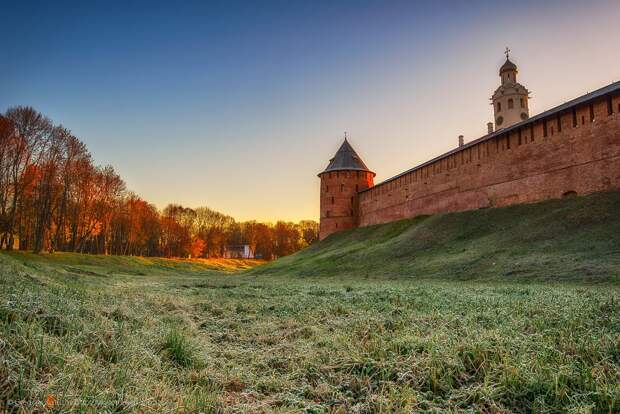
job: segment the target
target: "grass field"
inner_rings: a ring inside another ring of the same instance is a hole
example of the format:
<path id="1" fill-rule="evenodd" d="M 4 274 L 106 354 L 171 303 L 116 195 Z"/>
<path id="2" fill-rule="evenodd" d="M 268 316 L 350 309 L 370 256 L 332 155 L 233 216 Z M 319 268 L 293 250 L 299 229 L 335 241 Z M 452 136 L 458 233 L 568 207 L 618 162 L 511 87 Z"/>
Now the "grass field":
<path id="1" fill-rule="evenodd" d="M 344 233 L 291 257 L 247 271 L 256 263 L 229 261 L 201 262 L 62 254 L 34 256 L 22 253 L 0 253 L 0 408 L 12 412 L 277 412 L 340 413 L 415 412 L 529 412 L 620 413 L 620 315 L 618 194 L 607 194 L 566 201 L 425 218 Z"/>

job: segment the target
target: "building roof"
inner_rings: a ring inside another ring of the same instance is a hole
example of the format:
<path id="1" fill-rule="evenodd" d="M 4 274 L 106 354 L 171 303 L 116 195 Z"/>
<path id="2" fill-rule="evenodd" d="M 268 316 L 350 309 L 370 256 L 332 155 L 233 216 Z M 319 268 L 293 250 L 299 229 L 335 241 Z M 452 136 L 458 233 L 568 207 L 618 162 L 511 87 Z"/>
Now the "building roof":
<path id="1" fill-rule="evenodd" d="M 326 172 L 335 171 L 347 170 L 366 171 L 371 172 L 362 160 L 349 143 L 347 139 L 345 139 L 333 158 L 330 161 L 326 169 L 322 171 L 319 175 Z"/>
<path id="2" fill-rule="evenodd" d="M 500 70 L 500 74 L 506 71 L 515 71 L 517 70 L 517 66 L 507 58 L 506 62 L 501 66 Z"/>
<path id="3" fill-rule="evenodd" d="M 432 164 L 440 160 L 466 149 L 499 136 L 519 129 L 548 117 L 561 114 L 574 107 L 605 96 L 615 93 L 620 93 L 620 80 L 606 86 L 560 105 L 508 127 L 496 131 L 472 141 L 434 158 L 395 176 L 385 180 L 367 189 L 360 191 L 360 193 L 369 191 L 378 186 L 388 183 L 414 171 Z"/>

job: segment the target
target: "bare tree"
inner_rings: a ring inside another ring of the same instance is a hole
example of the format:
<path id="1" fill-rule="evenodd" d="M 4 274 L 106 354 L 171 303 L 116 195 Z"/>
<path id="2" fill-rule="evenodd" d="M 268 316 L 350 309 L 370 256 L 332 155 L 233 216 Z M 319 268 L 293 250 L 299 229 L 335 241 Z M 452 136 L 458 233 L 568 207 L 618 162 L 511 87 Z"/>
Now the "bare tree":
<path id="1" fill-rule="evenodd" d="M 52 249 L 66 250 L 67 246 L 67 241 L 70 235 L 67 225 L 68 221 L 68 213 L 70 205 L 74 200 L 75 184 L 77 177 L 77 172 L 81 165 L 92 165 L 91 157 L 84 143 L 72 135 L 66 135 L 62 142 L 62 161 L 59 172 L 59 179 L 61 187 L 56 217 L 56 226 Z"/>
<path id="2" fill-rule="evenodd" d="M 31 177 L 26 174 L 29 168 L 38 163 L 38 159 L 42 154 L 42 149 L 52 129 L 52 124 L 49 119 L 30 107 L 16 107 L 8 110 L 5 116 L 12 123 L 15 130 L 13 137 L 13 144 L 8 149 L 8 166 L 11 191 L 10 195 L 11 201 L 8 216 L 5 236 L 7 240 L 7 249 L 11 250 L 14 244 L 14 233 L 17 217 L 17 207 L 22 195 L 22 190 L 31 183 Z"/>
<path id="3" fill-rule="evenodd" d="M 8 119 L 3 116 L 0 116 L 0 249 L 2 249 L 7 241 L 8 227 L 8 213 L 7 209 L 9 201 L 10 178 L 9 161 L 9 156 L 10 148 L 13 144 L 14 136 L 14 129 L 12 124 Z"/>

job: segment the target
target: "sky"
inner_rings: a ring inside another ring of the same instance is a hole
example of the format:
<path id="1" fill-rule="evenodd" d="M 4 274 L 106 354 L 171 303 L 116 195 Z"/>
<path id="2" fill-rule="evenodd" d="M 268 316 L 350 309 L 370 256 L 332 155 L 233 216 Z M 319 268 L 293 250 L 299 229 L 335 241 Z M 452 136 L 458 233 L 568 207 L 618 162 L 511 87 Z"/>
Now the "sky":
<path id="1" fill-rule="evenodd" d="M 499 84 L 498 70 L 505 59 L 503 52 L 507 45 L 519 70 L 519 81 L 531 91 L 530 116 L 620 79 L 620 1 L 477 1 L 288 1 L 198 1 L 2 2 L 0 65 L 0 112 L 17 105 L 30 105 L 66 127 L 87 144 L 97 164 L 113 166 L 126 182 L 128 188 L 160 208 L 172 202 L 190 207 L 207 206 L 242 220 L 256 219 L 261 221 L 319 219 L 319 174 L 339 147 L 347 130 L 350 142 L 376 176 L 377 183 L 455 147 L 461 134 L 469 141 L 484 135 L 492 114 L 489 98 Z"/>

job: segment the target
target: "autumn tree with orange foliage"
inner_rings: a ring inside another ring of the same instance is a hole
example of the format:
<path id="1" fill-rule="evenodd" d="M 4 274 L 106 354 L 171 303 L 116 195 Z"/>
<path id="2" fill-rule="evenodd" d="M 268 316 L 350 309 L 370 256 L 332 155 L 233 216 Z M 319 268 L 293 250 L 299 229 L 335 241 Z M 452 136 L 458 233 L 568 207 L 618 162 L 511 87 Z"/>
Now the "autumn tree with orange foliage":
<path id="1" fill-rule="evenodd" d="M 248 245 L 257 256 L 268 260 L 290 254 L 318 240 L 318 224 L 314 221 L 302 221 L 298 223 L 278 222 L 274 225 L 255 221 L 236 222 L 232 217 L 205 207 L 193 209 L 176 204 L 169 205 L 160 213 L 157 208 L 126 189 L 125 183 L 111 166 L 100 167 L 93 164 L 92 158 L 85 145 L 65 127 L 55 125 L 46 117 L 31 107 L 13 107 L 0 116 L 0 249 L 10 250 L 15 248 L 37 252 L 66 251 L 99 254 L 208 258 L 222 257 L 230 245 Z"/>

